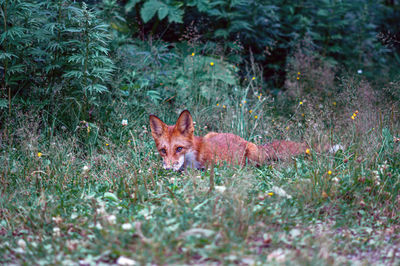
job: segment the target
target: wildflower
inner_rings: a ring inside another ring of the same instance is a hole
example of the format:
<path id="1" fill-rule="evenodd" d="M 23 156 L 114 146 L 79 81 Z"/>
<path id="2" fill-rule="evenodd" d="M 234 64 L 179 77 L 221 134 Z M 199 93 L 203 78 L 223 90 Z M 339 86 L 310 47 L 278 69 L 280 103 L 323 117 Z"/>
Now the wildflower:
<path id="1" fill-rule="evenodd" d="M 26 248 L 26 244 L 25 240 L 21 239 L 20 238 L 17 242 L 17 244 L 20 248 L 25 249 Z"/>
<path id="2" fill-rule="evenodd" d="M 357 72 L 358 74 L 362 74 L 364 72 L 360 69 L 358 69 Z"/>
<path id="3" fill-rule="evenodd" d="M 191 55 L 191 56 L 195 56 L 195 55 L 194 51 Z"/>
<path id="4" fill-rule="evenodd" d="M 252 80 L 255 80 L 257 78 L 253 77 L 252 76 Z"/>
<path id="5" fill-rule="evenodd" d="M 289 130 L 291 128 L 288 126 L 287 125 L 286 130 Z"/>
<path id="6" fill-rule="evenodd" d="M 336 102 L 331 103 L 334 105 L 332 106 L 336 106 Z"/>
<path id="7" fill-rule="evenodd" d="M 297 75 L 300 75 L 302 73 L 298 72 Z"/>
<path id="8" fill-rule="evenodd" d="M 331 175 L 332 173 L 332 171 L 330 169 L 327 173 L 329 174 L 327 175 Z"/>
<path id="9" fill-rule="evenodd" d="M 310 154 L 310 149 L 306 149 L 306 154 Z"/>
<path id="10" fill-rule="evenodd" d="M 87 133 L 90 133 L 91 129 L 91 127 L 89 126 L 87 126 Z"/>
<path id="11" fill-rule="evenodd" d="M 269 196 L 273 196 L 275 194 L 273 192 L 269 192 L 268 195 Z"/>
<path id="12" fill-rule="evenodd" d="M 301 79 L 299 78 L 301 77 L 297 77 L 297 80 Z"/>
<path id="13" fill-rule="evenodd" d="M 82 169 L 83 172 L 88 172 L 90 168 L 88 167 L 90 166 L 85 165 Z"/>
<path id="14" fill-rule="evenodd" d="M 127 223 L 126 223 L 121 226 L 123 230 L 131 230 L 133 228 L 132 225 L 133 224 Z"/>
<path id="15" fill-rule="evenodd" d="M 138 265 L 138 261 L 137 263 L 136 261 L 126 257 L 122 256 L 120 256 L 117 260 L 117 265 L 125 266 Z"/>
<path id="16" fill-rule="evenodd" d="M 299 105 L 302 105 L 304 103 L 301 101 L 300 100 Z"/>
<path id="17" fill-rule="evenodd" d="M 277 196 L 285 197 L 289 199 L 290 199 L 293 197 L 287 193 L 282 188 L 274 186 L 271 190 L 272 190 L 272 193 L 279 195 Z"/>
<path id="18" fill-rule="evenodd" d="M 213 66 L 214 64 L 214 62 L 210 62 L 210 65 Z"/>
<path id="19" fill-rule="evenodd" d="M 249 110 L 250 115 L 253 111 L 251 110 Z"/>
<path id="20" fill-rule="evenodd" d="M 242 107 L 242 103 L 240 103 L 239 106 Z"/>
<path id="21" fill-rule="evenodd" d="M 123 119 L 121 123 L 123 127 L 124 126 L 127 126 L 128 124 L 128 120 L 127 119 Z"/>
<path id="22" fill-rule="evenodd" d="M 256 119 L 259 117 L 256 115 L 253 117 Z"/>
<path id="23" fill-rule="evenodd" d="M 224 186 L 215 186 L 215 190 L 220 193 L 223 193 L 226 189 L 226 187 Z"/>
<path id="24" fill-rule="evenodd" d="M 116 216 L 114 215 L 110 215 L 106 217 L 106 220 L 111 224 L 115 224 L 116 222 Z"/>
<path id="25" fill-rule="evenodd" d="M 59 227 L 54 227 L 53 230 L 53 236 L 56 237 L 60 237 L 61 235 L 61 231 Z"/>
<path id="26" fill-rule="evenodd" d="M 358 114 L 358 110 L 356 110 L 355 112 L 356 116 Z"/>
<path id="27" fill-rule="evenodd" d="M 306 115 L 303 113 L 300 115 L 303 117 Z"/>
<path id="28" fill-rule="evenodd" d="M 354 120 L 355 118 L 355 116 L 352 116 L 351 119 Z"/>
<path id="29" fill-rule="evenodd" d="M 223 104 L 223 108 L 226 108 L 225 104 L 224 106 Z"/>
<path id="30" fill-rule="evenodd" d="M 243 102 L 245 105 L 246 101 L 246 100 L 244 100 Z"/>
<path id="31" fill-rule="evenodd" d="M 104 145 L 109 146 L 109 144 L 107 143 Z"/>
<path id="32" fill-rule="evenodd" d="M 59 215 L 55 217 L 52 217 L 52 221 L 56 223 L 57 224 L 63 223 L 62 222 L 63 220 Z"/>
<path id="33" fill-rule="evenodd" d="M 218 106 L 219 106 L 219 103 L 215 104 Z"/>
<path id="34" fill-rule="evenodd" d="M 38 152 L 37 155 L 39 158 L 42 157 L 42 153 L 40 152 Z"/>

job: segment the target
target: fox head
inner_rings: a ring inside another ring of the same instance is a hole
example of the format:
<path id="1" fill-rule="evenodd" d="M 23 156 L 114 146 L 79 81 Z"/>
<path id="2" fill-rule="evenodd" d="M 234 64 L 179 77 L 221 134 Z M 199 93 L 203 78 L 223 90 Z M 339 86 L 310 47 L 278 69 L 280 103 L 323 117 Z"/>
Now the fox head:
<path id="1" fill-rule="evenodd" d="M 172 169 L 175 171 L 183 170 L 185 166 L 185 157 L 189 156 L 189 154 L 193 154 L 194 129 L 192 117 L 189 111 L 184 110 L 180 115 L 175 125 L 167 125 L 157 117 L 153 115 L 149 116 L 151 130 L 156 146 L 163 159 L 163 165 L 164 169 Z"/>

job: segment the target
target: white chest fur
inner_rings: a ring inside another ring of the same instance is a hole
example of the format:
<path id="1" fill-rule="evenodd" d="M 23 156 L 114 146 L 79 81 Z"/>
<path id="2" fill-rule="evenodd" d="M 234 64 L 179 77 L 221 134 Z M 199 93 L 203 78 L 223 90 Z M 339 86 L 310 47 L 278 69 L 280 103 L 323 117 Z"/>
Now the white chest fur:
<path id="1" fill-rule="evenodd" d="M 196 155 L 197 152 L 193 150 L 189 150 L 185 155 L 185 167 L 200 169 L 203 168 L 203 167 L 199 161 L 197 161 L 196 157 L 197 153 Z"/>

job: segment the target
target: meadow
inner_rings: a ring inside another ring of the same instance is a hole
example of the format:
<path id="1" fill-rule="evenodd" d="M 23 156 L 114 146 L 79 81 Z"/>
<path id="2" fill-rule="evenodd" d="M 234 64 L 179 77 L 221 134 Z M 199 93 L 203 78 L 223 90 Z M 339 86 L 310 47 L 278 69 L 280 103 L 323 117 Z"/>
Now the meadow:
<path id="1" fill-rule="evenodd" d="M 395 71 L 399 53 L 384 46 L 373 57 L 388 53 L 386 61 L 379 63 L 371 59 L 371 64 L 332 62 L 335 50 L 329 44 L 322 51 L 314 47 L 319 42 L 306 36 L 293 45 L 280 68 L 285 70 L 276 80 L 266 70 L 277 69 L 278 61 L 264 66 L 255 51 L 241 54 L 244 49 L 235 38 L 227 44 L 201 40 L 193 34 L 194 28 L 186 24 L 185 39 L 174 43 L 149 35 L 143 40 L 126 29 L 130 24 L 119 16 L 133 12 L 137 1 L 127 1 L 123 11 L 117 1 L 103 1 L 100 10 L 67 1 L 0 1 L 3 11 L 15 12 L 13 17 L 2 14 L 2 18 L 11 22 L 2 25 L 1 44 L 2 86 L 0 104 L 0 263 L 4 265 L 228 265 L 400 265 L 400 83 Z M 213 132 L 231 132 L 257 144 L 267 143 L 277 139 L 306 142 L 312 148 L 305 154 L 282 161 L 272 161 L 259 167 L 248 165 L 243 167 L 220 164 L 204 170 L 188 169 L 182 172 L 165 171 L 150 132 L 149 115 L 154 114 L 169 124 L 174 124 L 180 112 L 189 109 L 194 119 L 196 136 Z M 157 1 L 143 1 L 141 21 L 150 26 L 141 33 L 179 22 L 180 7 L 169 5 L 169 14 L 155 18 L 144 12 Z M 324 147 L 340 144 L 340 149 L 328 153 Z"/>

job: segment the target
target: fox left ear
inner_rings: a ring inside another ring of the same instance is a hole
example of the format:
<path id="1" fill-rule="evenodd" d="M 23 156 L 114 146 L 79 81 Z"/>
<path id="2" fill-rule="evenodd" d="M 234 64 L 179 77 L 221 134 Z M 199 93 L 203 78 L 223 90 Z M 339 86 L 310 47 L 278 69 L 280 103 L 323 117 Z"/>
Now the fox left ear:
<path id="1" fill-rule="evenodd" d="M 162 136 L 165 131 L 166 131 L 167 125 L 163 122 L 156 116 L 152 115 L 149 116 L 150 126 L 153 137 L 158 137 Z"/>
<path id="2" fill-rule="evenodd" d="M 176 126 L 180 133 L 181 132 L 183 134 L 187 134 L 192 135 L 194 132 L 193 120 L 191 115 L 189 111 L 188 110 L 184 110 L 180 115 L 176 123 Z"/>

